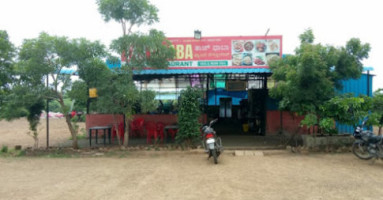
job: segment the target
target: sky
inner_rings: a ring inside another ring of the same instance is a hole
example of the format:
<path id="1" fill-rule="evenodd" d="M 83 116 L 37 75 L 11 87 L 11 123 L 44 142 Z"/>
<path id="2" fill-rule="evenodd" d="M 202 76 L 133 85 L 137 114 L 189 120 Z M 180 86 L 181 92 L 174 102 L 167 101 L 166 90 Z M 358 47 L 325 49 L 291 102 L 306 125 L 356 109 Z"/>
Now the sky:
<path id="1" fill-rule="evenodd" d="M 252 0 L 150 0 L 159 10 L 159 22 L 149 27 L 136 27 L 132 30 L 144 32 L 150 28 L 154 28 L 163 31 L 167 37 L 193 37 L 194 30 L 202 30 L 202 36 L 263 36 L 269 28 L 268 35 L 283 35 L 283 54 L 292 54 L 299 43 L 298 36 L 310 27 L 313 31 L 315 38 L 315 43 L 327 44 L 339 47 L 344 46 L 349 39 L 358 38 L 364 43 L 369 43 L 371 47 L 369 58 L 362 61 L 365 66 L 374 67 L 374 75 L 373 89 L 383 88 L 383 60 L 379 58 L 383 53 L 383 29 L 380 25 L 379 19 L 383 19 L 383 14 L 381 10 L 380 1 L 374 0 L 323 0 L 319 1 L 307 0 L 270 0 L 266 1 Z M 78 38 L 83 37 L 93 41 L 98 40 L 107 46 L 115 39 L 122 35 L 122 27 L 114 21 L 104 22 L 97 9 L 96 0 L 0 0 L 0 30 L 7 30 L 12 43 L 19 47 L 25 39 L 38 37 L 40 32 L 46 32 L 51 35 L 64 36 L 71 38 Z"/>

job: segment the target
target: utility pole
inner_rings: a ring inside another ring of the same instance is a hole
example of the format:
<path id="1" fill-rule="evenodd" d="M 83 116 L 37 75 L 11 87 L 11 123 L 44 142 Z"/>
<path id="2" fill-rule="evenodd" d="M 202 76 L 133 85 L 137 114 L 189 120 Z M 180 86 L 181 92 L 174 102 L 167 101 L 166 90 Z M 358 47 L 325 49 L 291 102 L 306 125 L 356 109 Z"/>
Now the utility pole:
<path id="1" fill-rule="evenodd" d="M 49 97 L 47 98 L 46 113 L 46 128 L 47 134 L 47 138 L 46 145 L 48 150 L 49 146 Z M 47 88 L 49 88 L 49 74 L 47 74 L 47 81 L 46 79 Z"/>

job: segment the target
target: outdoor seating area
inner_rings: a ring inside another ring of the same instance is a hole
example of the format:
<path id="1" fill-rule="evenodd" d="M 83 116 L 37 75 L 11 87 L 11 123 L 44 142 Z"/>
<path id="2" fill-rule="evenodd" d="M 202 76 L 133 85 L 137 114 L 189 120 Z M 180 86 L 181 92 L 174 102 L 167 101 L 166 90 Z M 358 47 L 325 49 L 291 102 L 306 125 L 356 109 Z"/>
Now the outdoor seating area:
<path id="1" fill-rule="evenodd" d="M 129 126 L 129 138 L 130 144 L 159 144 L 174 143 L 176 135 L 178 131 L 178 126 L 176 120 L 175 115 L 137 115 L 130 121 Z M 92 115 L 87 115 L 88 120 L 87 121 L 86 128 L 89 133 L 89 143 L 92 147 L 92 139 L 96 139 L 96 145 L 99 137 L 108 138 L 111 145 L 119 144 L 123 144 L 124 141 L 125 125 L 123 116 L 118 116 L 117 118 L 118 122 L 116 124 L 113 120 L 113 116 L 106 114 L 96 114 Z M 120 142 L 116 141 L 120 138 Z M 104 141 L 104 146 L 106 143 Z M 112 125 L 117 124 L 119 125 Z"/>

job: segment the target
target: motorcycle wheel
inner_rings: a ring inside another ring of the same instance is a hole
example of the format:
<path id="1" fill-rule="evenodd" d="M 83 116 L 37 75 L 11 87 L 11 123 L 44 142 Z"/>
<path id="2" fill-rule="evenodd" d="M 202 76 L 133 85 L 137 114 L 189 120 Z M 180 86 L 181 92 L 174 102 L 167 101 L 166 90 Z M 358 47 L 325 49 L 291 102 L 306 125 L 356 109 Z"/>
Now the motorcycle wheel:
<path id="1" fill-rule="evenodd" d="M 367 144 L 363 142 L 361 143 L 354 143 L 352 147 L 352 151 L 354 155 L 363 160 L 368 160 L 373 158 L 373 156 L 369 153 L 367 147 L 368 149 L 368 144 Z"/>
<path id="2" fill-rule="evenodd" d="M 211 152 L 214 159 L 214 163 L 217 164 L 218 162 L 217 158 L 218 159 L 217 151 L 215 148 L 214 150 L 211 151 L 213 152 Z"/>

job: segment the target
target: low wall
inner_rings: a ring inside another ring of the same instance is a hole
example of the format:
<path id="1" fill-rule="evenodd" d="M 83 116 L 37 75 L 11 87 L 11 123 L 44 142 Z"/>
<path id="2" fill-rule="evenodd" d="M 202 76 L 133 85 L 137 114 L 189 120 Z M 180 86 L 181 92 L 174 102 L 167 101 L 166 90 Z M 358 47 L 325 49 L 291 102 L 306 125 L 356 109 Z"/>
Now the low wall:
<path id="1" fill-rule="evenodd" d="M 283 110 L 282 115 L 282 131 L 286 133 L 295 133 L 300 125 L 300 121 L 305 117 L 303 116 L 299 116 Z M 281 130 L 281 111 L 275 110 L 271 111 L 267 111 L 266 124 L 266 131 L 267 135 L 279 134 Z M 297 133 L 302 134 L 308 134 L 308 130 L 305 126 L 298 130 L 300 131 Z"/>
<path id="2" fill-rule="evenodd" d="M 346 146 L 350 146 L 353 144 L 354 140 L 354 138 L 350 135 L 343 135 L 323 136 L 316 136 L 316 137 L 309 135 L 302 135 L 303 145 L 305 147 L 311 148 L 318 147 L 334 146 L 337 147 Z"/>

